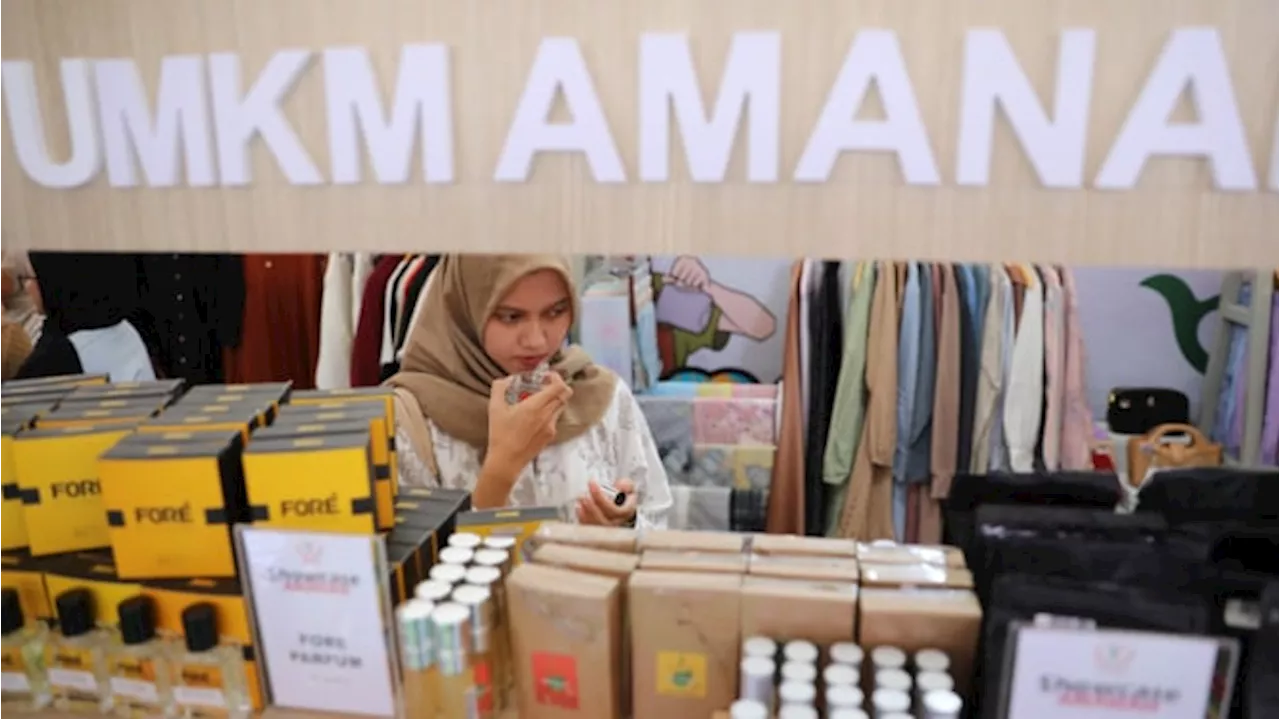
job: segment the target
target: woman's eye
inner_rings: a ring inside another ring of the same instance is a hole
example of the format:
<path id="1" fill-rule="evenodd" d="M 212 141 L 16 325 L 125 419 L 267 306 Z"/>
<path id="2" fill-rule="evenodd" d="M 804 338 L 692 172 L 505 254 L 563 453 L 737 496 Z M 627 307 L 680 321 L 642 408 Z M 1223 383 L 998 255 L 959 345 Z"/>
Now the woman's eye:
<path id="1" fill-rule="evenodd" d="M 504 324 L 514 324 L 519 320 L 519 316 L 512 313 L 498 313 L 498 320 Z"/>

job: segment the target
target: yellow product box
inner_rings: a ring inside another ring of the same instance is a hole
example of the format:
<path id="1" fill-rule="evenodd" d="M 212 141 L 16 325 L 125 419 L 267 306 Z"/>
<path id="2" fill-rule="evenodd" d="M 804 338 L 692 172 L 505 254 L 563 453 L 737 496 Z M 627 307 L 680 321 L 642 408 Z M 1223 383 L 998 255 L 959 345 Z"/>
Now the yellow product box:
<path id="1" fill-rule="evenodd" d="M 394 422 L 394 390 L 386 387 L 360 387 L 322 390 L 302 390 L 292 393 L 288 402 L 292 405 L 319 405 L 331 407 L 341 404 L 358 404 L 372 402 L 381 402 L 385 408 L 386 416 Z"/>
<path id="2" fill-rule="evenodd" d="M 121 443 L 160 444 L 221 441 L 232 443 L 238 450 L 242 450 L 244 445 L 243 435 L 236 429 L 224 429 L 197 427 L 192 428 L 157 431 L 136 431 L 123 439 Z"/>
<path id="3" fill-rule="evenodd" d="M 0 384 L 0 392 L 7 396 L 11 394 L 55 388 L 65 388 L 69 389 L 84 385 L 106 385 L 109 377 L 105 374 L 79 374 L 77 375 L 62 375 L 6 381 Z"/>
<path id="4" fill-rule="evenodd" d="M 256 663 L 248 606 L 240 584 L 235 579 L 216 579 L 194 578 L 183 580 L 163 580 L 147 581 L 142 584 L 142 594 L 151 598 L 154 603 L 156 629 L 180 638 L 183 633 L 182 613 L 189 607 L 201 603 L 212 605 L 218 626 L 218 633 L 223 643 L 233 643 L 241 647 L 246 665 L 246 684 L 254 710 L 263 709 L 263 694 Z"/>
<path id="5" fill-rule="evenodd" d="M 65 397 L 67 401 L 86 401 L 122 399 L 126 400 L 151 397 L 160 398 L 172 398 L 181 393 L 185 381 L 179 379 L 96 385 L 84 385 L 76 387 Z"/>
<path id="6" fill-rule="evenodd" d="M 234 414 L 246 412 L 251 412 L 257 416 L 257 423 L 255 428 L 265 426 L 271 423 L 276 415 L 276 406 L 266 395 L 256 397 L 248 396 L 238 400 L 221 402 L 186 397 L 178 399 L 172 406 L 171 411 L 192 415 L 211 415 Z"/>
<path id="7" fill-rule="evenodd" d="M 0 467 L 3 473 L 0 483 L 3 498 L 0 504 L 0 549 L 7 550 L 26 547 L 28 541 L 24 514 L 17 475 L 14 447 L 17 434 L 29 428 L 29 422 L 4 417 L 0 419 Z"/>
<path id="8" fill-rule="evenodd" d="M 64 592 L 78 588 L 87 589 L 93 597 L 97 623 L 109 626 L 116 626 L 118 619 L 117 609 L 119 602 L 139 594 L 142 588 L 139 582 L 120 579 L 108 551 L 88 552 L 76 552 L 48 558 L 41 561 L 44 568 L 44 578 L 50 604 L 56 606 L 56 598 Z"/>
<path id="9" fill-rule="evenodd" d="M 98 471 L 98 458 L 130 432 L 128 428 L 101 427 L 89 425 L 59 429 L 38 428 L 20 433 L 14 440 L 13 451 L 30 551 L 36 556 L 107 546 L 109 542 Z"/>
<path id="10" fill-rule="evenodd" d="M 45 583 L 42 562 L 32 557 L 26 549 L 0 551 L 0 587 L 14 589 L 18 592 L 25 620 L 29 624 L 36 621 L 54 619 L 54 614 Z"/>
<path id="11" fill-rule="evenodd" d="M 244 441 L 248 442 L 249 434 L 261 424 L 261 408 L 255 405 L 227 405 L 225 410 L 216 410 L 212 412 L 198 412 L 191 408 L 182 408 L 179 404 L 170 407 L 158 416 L 145 422 L 138 427 L 138 432 L 166 432 L 196 430 L 215 430 L 228 429 L 240 432 Z"/>
<path id="12" fill-rule="evenodd" d="M 4 395 L 2 404 L 0 404 L 0 411 L 7 415 L 11 413 L 26 413 L 33 417 L 56 409 L 66 395 L 65 390 L 45 391 L 9 395 Z"/>
<path id="13" fill-rule="evenodd" d="M 398 500 L 395 514 L 395 526 L 388 537 L 411 537 L 422 546 L 423 563 L 426 570 L 435 563 L 439 550 L 445 546 L 456 522 L 456 505 L 434 502 L 424 502 L 409 500 Z"/>
<path id="14" fill-rule="evenodd" d="M 382 403 L 326 403 L 291 404 L 281 407 L 277 420 L 280 425 L 331 423 L 353 420 L 359 420 L 367 423 L 374 439 L 384 438 L 381 443 L 375 442 L 373 458 L 378 479 L 388 481 L 393 491 L 397 482 L 398 468 L 395 446 L 395 428 L 392 416 L 385 414 Z"/>
<path id="15" fill-rule="evenodd" d="M 37 418 L 36 423 L 37 427 L 51 429 L 90 426 L 115 426 L 132 428 L 153 417 L 161 408 L 150 402 L 134 405 L 95 407 L 63 402 L 54 410 Z"/>
<path id="16" fill-rule="evenodd" d="M 368 430 L 358 433 L 250 441 L 243 455 L 245 478 L 251 521 L 262 526 L 354 533 L 373 533 L 377 531 L 373 474 L 370 456 L 370 436 Z"/>
<path id="17" fill-rule="evenodd" d="M 256 399 L 265 398 L 278 405 L 287 401 L 291 394 L 292 382 L 269 382 L 267 383 L 247 383 L 216 385 L 200 385 L 190 388 L 184 396 L 190 399 L 229 396 L 250 396 Z"/>
<path id="18" fill-rule="evenodd" d="M 284 415 L 273 425 L 253 433 L 253 440 L 307 437 L 321 435 L 358 433 L 370 431 L 369 422 L 359 418 L 329 422 L 310 422 L 305 418 L 294 415 Z M 394 525 L 395 482 L 389 472 L 389 458 L 385 446 L 380 442 L 371 442 L 371 451 L 375 474 L 376 516 L 379 530 L 390 530 Z"/>
<path id="19" fill-rule="evenodd" d="M 390 572 L 390 586 L 393 606 L 398 605 L 413 597 L 416 586 L 425 578 L 419 558 L 420 547 L 411 543 L 402 543 L 388 539 L 386 546 L 388 565 Z"/>
<path id="20" fill-rule="evenodd" d="M 538 507 L 509 508 L 462 512 L 457 515 L 456 524 L 457 531 L 463 531 L 485 536 L 497 535 L 514 537 L 516 542 L 512 558 L 513 564 L 518 564 L 527 559 L 524 553 L 525 542 L 532 536 L 544 522 L 556 521 L 561 518 L 559 507 Z"/>
<path id="21" fill-rule="evenodd" d="M 57 413 L 72 412 L 79 412 L 88 413 L 94 410 L 133 411 L 143 418 L 159 412 L 167 406 L 170 398 L 164 395 L 152 395 L 137 397 L 91 398 L 77 398 L 70 395 L 61 401 L 57 408 Z"/>
<path id="22" fill-rule="evenodd" d="M 239 434 L 224 430 L 224 437 L 210 441 L 151 442 L 128 439 L 117 444 L 99 459 L 99 472 L 111 546 L 120 575 L 127 578 L 236 577 L 232 524 L 247 517 Z"/>

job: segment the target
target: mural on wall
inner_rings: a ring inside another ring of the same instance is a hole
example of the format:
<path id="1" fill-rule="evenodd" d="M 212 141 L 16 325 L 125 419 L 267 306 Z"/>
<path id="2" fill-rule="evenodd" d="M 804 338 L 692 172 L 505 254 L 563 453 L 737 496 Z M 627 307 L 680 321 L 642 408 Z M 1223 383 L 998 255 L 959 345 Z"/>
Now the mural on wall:
<path id="1" fill-rule="evenodd" d="M 1140 282 L 1140 286 L 1155 290 L 1168 304 L 1173 325 L 1174 338 L 1179 350 L 1190 365 L 1202 374 L 1206 371 L 1208 360 L 1208 351 L 1200 340 L 1199 329 L 1203 319 L 1216 311 L 1220 302 L 1220 295 L 1216 294 L 1204 300 L 1200 300 L 1185 279 L 1176 275 L 1161 274 L 1148 277 Z"/>
<path id="2" fill-rule="evenodd" d="M 756 283 L 762 274 L 771 279 L 780 265 L 785 270 L 788 264 L 775 261 L 745 261 L 756 266 L 741 267 L 742 260 L 703 258 L 683 254 L 673 258 L 655 258 L 652 263 L 659 350 L 663 366 L 663 379 L 669 380 L 750 383 L 775 381 L 780 373 L 781 346 L 766 350 L 777 333 L 777 299 L 785 313 L 785 289 L 780 299 L 768 293 L 774 282 Z M 759 352 L 772 352 L 778 356 L 777 368 L 759 365 L 749 367 L 743 362 L 747 357 Z"/>

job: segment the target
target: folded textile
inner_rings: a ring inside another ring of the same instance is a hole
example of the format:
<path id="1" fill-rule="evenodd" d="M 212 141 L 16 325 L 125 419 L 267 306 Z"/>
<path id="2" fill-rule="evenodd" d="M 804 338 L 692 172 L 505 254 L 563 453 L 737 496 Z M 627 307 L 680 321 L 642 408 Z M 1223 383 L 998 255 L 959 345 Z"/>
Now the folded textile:
<path id="1" fill-rule="evenodd" d="M 730 515 L 731 490 L 727 488 L 678 486 L 672 486 L 673 507 L 669 515 L 668 527 L 674 529 L 713 531 L 727 531 L 731 528 Z"/>
<path id="2" fill-rule="evenodd" d="M 775 401 L 762 399 L 702 397 L 695 401 L 693 407 L 694 440 L 696 444 L 740 445 L 758 445 L 773 446 L 776 442 L 776 434 L 774 425 Z"/>

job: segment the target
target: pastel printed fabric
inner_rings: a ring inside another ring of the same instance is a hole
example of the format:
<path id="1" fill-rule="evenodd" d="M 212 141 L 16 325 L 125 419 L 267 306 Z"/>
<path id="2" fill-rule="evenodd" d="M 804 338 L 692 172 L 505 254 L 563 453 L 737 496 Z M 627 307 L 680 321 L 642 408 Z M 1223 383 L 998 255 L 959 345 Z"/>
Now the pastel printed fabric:
<path id="1" fill-rule="evenodd" d="M 682 478 L 692 460 L 694 428 L 693 423 L 693 404 L 690 399 L 679 397 L 638 395 L 637 399 L 648 424 L 664 466 L 671 481 L 675 483 L 682 483 Z"/>
<path id="2" fill-rule="evenodd" d="M 734 486 L 733 446 L 707 446 L 695 445 L 692 454 L 692 461 L 681 478 L 674 480 L 676 483 L 701 487 L 717 487 L 729 489 Z"/>
<path id="3" fill-rule="evenodd" d="M 775 444 L 774 417 L 775 402 L 769 400 L 730 398 L 699 398 L 694 404 L 694 440 L 696 444 L 733 445 L 766 445 L 771 446 Z"/>

